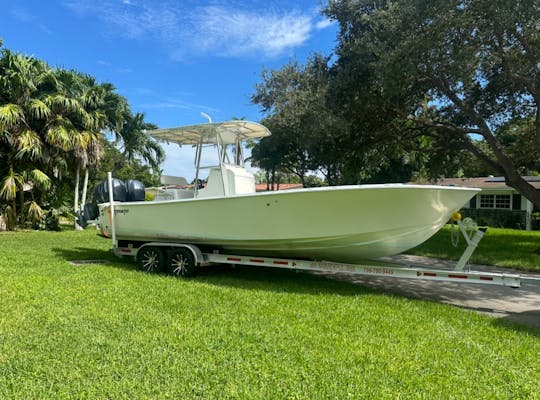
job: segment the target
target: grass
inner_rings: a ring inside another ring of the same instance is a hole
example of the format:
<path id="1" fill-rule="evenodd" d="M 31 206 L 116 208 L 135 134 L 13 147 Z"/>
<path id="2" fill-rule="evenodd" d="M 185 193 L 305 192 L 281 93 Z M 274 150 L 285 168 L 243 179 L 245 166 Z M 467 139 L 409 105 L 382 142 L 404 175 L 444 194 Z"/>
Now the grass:
<path id="1" fill-rule="evenodd" d="M 472 263 L 498 266 L 540 272 L 540 231 L 528 231 L 494 228 L 489 228 L 476 249 L 470 261 Z M 464 239 L 460 233 L 460 241 L 457 249 L 451 245 L 450 233 L 451 227 L 448 225 L 423 244 L 407 252 L 417 255 L 446 259 L 458 260 L 466 246 Z"/>
<path id="2" fill-rule="evenodd" d="M 0 399 L 143 399 L 228 399 L 316 399 L 475 398 L 540 399 L 540 331 L 445 305 L 393 296 L 351 284 L 291 271 L 242 268 L 233 269 L 213 268 L 190 280 L 138 272 L 132 262 L 115 259 L 107 250 L 110 243 L 90 230 L 80 232 L 24 232 L 0 234 Z M 108 259 L 109 265 L 70 265 L 68 259 Z"/>

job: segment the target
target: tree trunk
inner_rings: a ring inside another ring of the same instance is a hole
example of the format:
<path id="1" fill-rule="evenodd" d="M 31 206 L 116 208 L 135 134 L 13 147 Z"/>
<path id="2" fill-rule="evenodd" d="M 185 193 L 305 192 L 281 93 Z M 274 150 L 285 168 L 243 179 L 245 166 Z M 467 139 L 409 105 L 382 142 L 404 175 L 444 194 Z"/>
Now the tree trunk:
<path id="1" fill-rule="evenodd" d="M 77 166 L 76 173 L 75 187 L 74 194 L 74 210 L 76 214 L 79 212 L 79 205 L 78 201 L 79 197 L 79 169 Z M 75 218 L 74 226 L 75 230 L 82 230 L 82 227 L 78 224 L 76 219 Z"/>
<path id="2" fill-rule="evenodd" d="M 492 131 L 489 125 L 483 117 L 474 109 L 460 99 L 455 93 L 450 90 L 448 85 L 443 82 L 443 89 L 447 95 L 455 104 L 461 108 L 474 124 L 478 125 L 478 133 L 482 135 L 487 144 L 493 152 L 498 165 L 504 174 L 507 184 L 515 189 L 535 205 L 535 207 L 540 208 L 540 190 L 536 190 L 533 186 L 523 179 L 512 160 L 508 157 L 499 141 Z M 477 153 L 473 152 L 477 157 Z"/>
<path id="3" fill-rule="evenodd" d="M 540 190 L 537 190 L 520 175 L 512 160 L 506 155 L 496 137 L 492 133 L 486 123 L 482 119 L 483 125 L 481 127 L 483 131 L 483 136 L 493 152 L 501 168 L 504 172 L 506 183 L 515 189 L 534 204 L 536 208 L 540 208 Z"/>
<path id="4" fill-rule="evenodd" d="M 10 211 L 9 209 L 8 218 L 9 230 L 15 230 L 15 229 L 17 225 L 18 217 L 17 213 L 16 196 L 12 201 L 12 205 Z"/>
<path id="5" fill-rule="evenodd" d="M 85 173 L 83 187 L 81 203 L 81 209 L 86 204 L 87 190 L 89 175 L 89 171 L 87 167 L 85 170 Z"/>
<path id="6" fill-rule="evenodd" d="M 20 186 L 19 191 L 19 222 L 21 226 L 23 225 L 25 221 L 24 208 L 24 183 Z"/>
<path id="7" fill-rule="evenodd" d="M 271 174 L 271 190 L 274 191 L 275 186 L 274 186 L 275 184 L 275 180 L 276 170 L 277 169 L 273 168 Z"/>
<path id="8" fill-rule="evenodd" d="M 540 189 L 537 189 L 529 183 L 518 174 L 513 174 L 510 176 L 507 174 L 505 174 L 506 182 L 507 184 L 515 189 L 530 201 L 531 201 L 536 208 L 540 210 Z"/>
<path id="9" fill-rule="evenodd" d="M 535 121 L 535 142 L 537 151 L 540 152 L 540 104 L 537 104 L 537 109 Z"/>

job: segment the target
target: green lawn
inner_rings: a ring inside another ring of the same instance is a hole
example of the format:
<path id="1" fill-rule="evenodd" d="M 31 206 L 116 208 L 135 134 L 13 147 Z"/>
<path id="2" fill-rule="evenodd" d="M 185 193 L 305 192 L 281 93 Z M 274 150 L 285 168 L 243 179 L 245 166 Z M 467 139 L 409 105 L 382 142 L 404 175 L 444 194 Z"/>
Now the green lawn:
<path id="1" fill-rule="evenodd" d="M 196 398 L 219 399 L 341 399 L 452 398 L 475 399 L 540 399 L 540 331 L 445 305 L 403 298 L 322 277 L 288 271 L 244 268 L 213 268 L 190 280 L 139 272 L 131 262 L 116 259 L 108 253 L 108 241 L 89 230 L 82 232 L 25 232 L 0 234 L 0 399 L 187 399 Z M 67 263 L 73 259 L 109 259 L 110 264 L 75 266 Z"/>
<path id="2" fill-rule="evenodd" d="M 479 244 L 472 257 L 470 263 L 493 265 L 540 272 L 540 231 L 528 231 L 494 228 L 489 228 Z M 459 247 L 455 248 L 451 245 L 450 232 L 450 226 L 446 226 L 429 240 L 408 253 L 438 258 L 458 260 L 466 246 L 464 238 L 460 235 Z"/>

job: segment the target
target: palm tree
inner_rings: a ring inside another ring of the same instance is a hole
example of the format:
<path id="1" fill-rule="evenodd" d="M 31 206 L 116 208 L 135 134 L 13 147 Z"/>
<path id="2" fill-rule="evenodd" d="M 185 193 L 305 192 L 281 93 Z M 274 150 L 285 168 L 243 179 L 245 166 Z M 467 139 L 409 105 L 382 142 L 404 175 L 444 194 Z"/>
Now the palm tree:
<path id="1" fill-rule="evenodd" d="M 0 157 L 3 161 L 0 168 L 0 199 L 10 202 L 8 220 L 14 224 L 24 222 L 25 194 L 24 188 L 35 190 L 44 190 L 49 186 L 51 174 L 60 180 L 63 174 L 69 176 L 70 169 L 75 172 L 77 182 L 80 168 L 85 170 L 85 181 L 87 181 L 89 165 L 97 165 L 100 154 L 100 144 L 103 136 L 102 131 L 112 124 L 120 125 L 121 120 L 113 121 L 114 112 L 111 105 L 118 95 L 108 93 L 114 88 L 110 85 L 104 87 L 96 84 L 94 78 L 74 71 L 54 70 L 41 61 L 31 57 L 13 53 L 4 49 L 0 61 Z M 25 209 L 34 217 L 41 215 L 39 204 L 32 198 Z M 78 193 L 77 187 L 75 198 L 77 203 Z M 125 99 L 117 103 L 125 104 Z M 67 166 L 75 166 L 74 170 Z M 16 200 L 18 194 L 19 205 Z"/>
<path id="2" fill-rule="evenodd" d="M 132 163 L 136 157 L 140 157 L 150 165 L 154 171 L 159 171 L 159 165 L 165 160 L 165 153 L 162 147 L 144 131 L 158 128 L 155 124 L 144 122 L 144 113 L 126 113 L 124 122 L 119 132 L 119 136 L 122 144 L 122 151 L 128 162 Z"/>
<path id="3" fill-rule="evenodd" d="M 48 122 L 52 115 L 51 108 L 42 100 L 41 95 L 54 79 L 50 68 L 43 62 L 34 58 L 13 53 L 3 48 L 0 63 L 0 110 L 0 156 L 3 161 L 0 170 L 0 198 L 12 203 L 8 209 L 8 219 L 10 228 L 18 222 L 24 222 L 24 212 L 25 200 L 24 195 L 25 179 L 31 178 L 44 188 L 50 180 L 44 170 L 43 138 L 40 133 L 42 129 Z M 16 204 L 17 192 L 19 196 L 19 208 Z"/>
<path id="4" fill-rule="evenodd" d="M 74 177 L 75 183 L 74 204 L 78 212 L 80 170 L 84 170 L 83 205 L 86 197 L 89 170 L 98 167 L 106 131 L 111 132 L 122 143 L 125 155 L 130 163 L 138 157 L 145 159 L 156 171 L 164 158 L 163 149 L 146 135 L 145 130 L 157 127 L 145 122 L 143 114 L 132 114 L 125 98 L 116 93 L 114 86 L 108 83 L 97 83 L 94 77 L 73 70 L 53 69 L 43 62 L 34 58 L 1 49 L 0 58 L 0 200 L 0 210 L 7 214 L 10 229 L 28 219 L 38 219 L 42 214 L 43 193 L 51 187 L 52 179 L 59 181 L 68 177 Z M 33 196 L 39 192 L 42 196 Z"/>
<path id="5" fill-rule="evenodd" d="M 98 167 L 101 154 L 105 131 L 117 132 L 121 126 L 127 109 L 127 101 L 115 92 L 114 86 L 108 83 L 98 84 L 92 76 L 75 71 L 57 70 L 57 78 L 60 83 L 59 92 L 55 96 L 63 116 L 71 122 L 70 136 L 71 144 L 68 154 L 70 165 L 74 165 L 75 179 L 74 204 L 75 211 L 79 212 L 79 191 L 80 171 L 84 170 L 84 181 L 82 191 L 81 207 L 85 204 L 90 169 Z"/>

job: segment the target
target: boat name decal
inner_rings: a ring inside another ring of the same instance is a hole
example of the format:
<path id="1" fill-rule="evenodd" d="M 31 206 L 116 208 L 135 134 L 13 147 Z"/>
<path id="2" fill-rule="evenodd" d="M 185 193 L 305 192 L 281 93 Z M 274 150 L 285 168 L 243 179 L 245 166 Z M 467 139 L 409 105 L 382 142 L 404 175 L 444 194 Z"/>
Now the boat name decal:
<path id="1" fill-rule="evenodd" d="M 392 275 L 394 274 L 394 270 L 388 268 L 380 267 L 364 267 L 364 272 L 369 274 L 382 275 Z"/>
<path id="2" fill-rule="evenodd" d="M 380 275 L 394 275 L 395 271 L 391 268 L 379 267 L 351 264 L 329 262 L 327 261 L 317 261 L 310 263 L 310 268 L 323 268 L 326 270 L 330 269 L 336 271 L 351 272 L 362 271 L 367 274 Z"/>
<path id="3" fill-rule="evenodd" d="M 121 214 L 125 214 L 129 213 L 129 210 L 127 209 L 115 209 L 114 211 L 115 215 Z"/>

